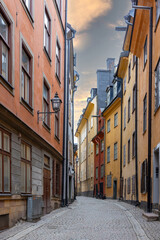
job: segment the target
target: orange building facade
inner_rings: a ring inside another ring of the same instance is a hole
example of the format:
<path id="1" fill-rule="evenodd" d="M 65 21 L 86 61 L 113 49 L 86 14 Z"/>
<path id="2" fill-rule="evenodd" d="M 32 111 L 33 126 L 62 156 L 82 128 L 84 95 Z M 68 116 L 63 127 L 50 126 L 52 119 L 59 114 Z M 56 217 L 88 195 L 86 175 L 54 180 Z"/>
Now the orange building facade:
<path id="1" fill-rule="evenodd" d="M 64 54 L 65 32 L 65 0 L 43 0 L 39 2 L 38 0 L 18 0 L 14 1 L 6 0 L 0 0 L 0 88 L 0 192 L 0 223 L 0 229 L 13 226 L 19 219 L 26 219 L 31 220 L 51 211 L 60 206 L 61 194 L 61 184 L 63 153 L 63 109 L 64 87 Z M 60 111 L 56 114 L 37 114 L 37 112 L 53 112 L 51 102 L 56 92 L 62 101 Z"/>

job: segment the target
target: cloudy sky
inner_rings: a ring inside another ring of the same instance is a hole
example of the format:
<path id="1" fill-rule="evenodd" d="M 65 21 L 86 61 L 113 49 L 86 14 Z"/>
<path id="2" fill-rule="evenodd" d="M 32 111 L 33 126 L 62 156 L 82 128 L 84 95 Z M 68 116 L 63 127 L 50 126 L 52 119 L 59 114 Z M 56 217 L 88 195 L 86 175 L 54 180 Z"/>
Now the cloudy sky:
<path id="1" fill-rule="evenodd" d="M 77 122 L 82 112 L 82 110 L 86 105 L 86 99 L 89 97 L 91 88 L 96 86 L 97 77 L 96 74 L 97 69 L 106 69 L 106 59 L 111 57 L 112 58 L 116 58 L 116 63 L 118 63 L 119 56 L 122 49 L 123 41 L 124 37 L 124 33 L 115 31 L 115 26 L 125 26 L 124 17 L 128 13 L 131 8 L 131 0 L 68 0 L 68 21 L 77 32 L 76 35 L 76 39 L 74 40 L 74 44 L 75 50 L 77 54 L 77 64 L 76 68 L 80 75 L 80 80 L 77 85 L 78 85 L 78 90 L 75 95 L 75 129 L 77 126 Z"/>

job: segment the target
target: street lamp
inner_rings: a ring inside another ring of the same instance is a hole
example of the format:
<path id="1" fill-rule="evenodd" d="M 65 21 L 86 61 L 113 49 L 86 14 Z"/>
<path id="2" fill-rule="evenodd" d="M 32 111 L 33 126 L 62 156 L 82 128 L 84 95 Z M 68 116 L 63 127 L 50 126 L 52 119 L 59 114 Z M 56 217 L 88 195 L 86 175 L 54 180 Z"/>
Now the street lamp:
<path id="1" fill-rule="evenodd" d="M 50 114 L 59 112 L 60 110 L 60 106 L 62 102 L 58 95 L 58 94 L 56 91 L 54 98 L 52 99 L 51 100 L 53 112 L 40 112 L 38 109 L 37 114 L 38 124 L 40 120 L 44 120 L 42 118 L 40 119 L 39 115 L 42 114 L 47 115 L 45 114 Z"/>

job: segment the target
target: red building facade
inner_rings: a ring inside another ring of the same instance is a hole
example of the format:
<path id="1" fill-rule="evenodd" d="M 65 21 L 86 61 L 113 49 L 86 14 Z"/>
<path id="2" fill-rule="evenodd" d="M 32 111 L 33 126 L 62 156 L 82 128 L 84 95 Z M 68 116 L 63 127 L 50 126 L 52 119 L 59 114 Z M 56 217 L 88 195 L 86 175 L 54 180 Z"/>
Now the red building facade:
<path id="1" fill-rule="evenodd" d="M 63 129 L 64 67 L 65 31 L 65 0 L 17 0 L 13 1 L 9 0 L 0 0 L 0 117 L 0 222 L 0 230 L 14 225 L 20 219 L 26 219 L 31 220 L 51 211 L 60 206 L 61 201 L 63 149 Z M 51 101 L 53 99 L 56 92 L 62 101 L 60 111 L 56 114 L 46 114 L 38 116 L 37 112 L 53 112 Z"/>
<path id="2" fill-rule="evenodd" d="M 97 134 L 92 140 L 94 144 L 94 196 L 97 197 L 101 198 L 105 198 L 105 174 L 104 149 L 104 120 L 101 116 L 101 110 L 99 110 L 98 125 L 98 130 Z"/>

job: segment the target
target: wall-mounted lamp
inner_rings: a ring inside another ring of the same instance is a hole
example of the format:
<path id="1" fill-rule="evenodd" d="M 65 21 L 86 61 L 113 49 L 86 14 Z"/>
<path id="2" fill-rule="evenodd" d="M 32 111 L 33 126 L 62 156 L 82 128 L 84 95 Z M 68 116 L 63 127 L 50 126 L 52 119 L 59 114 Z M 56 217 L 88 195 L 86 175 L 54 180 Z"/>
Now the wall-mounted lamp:
<path id="1" fill-rule="evenodd" d="M 41 112 L 38 110 L 37 112 L 38 124 L 40 120 L 43 120 L 41 119 L 40 119 L 39 115 L 42 114 L 49 114 L 56 113 L 60 111 L 60 106 L 62 102 L 58 95 L 58 94 L 56 91 L 54 98 L 52 99 L 51 100 L 53 112 Z"/>

